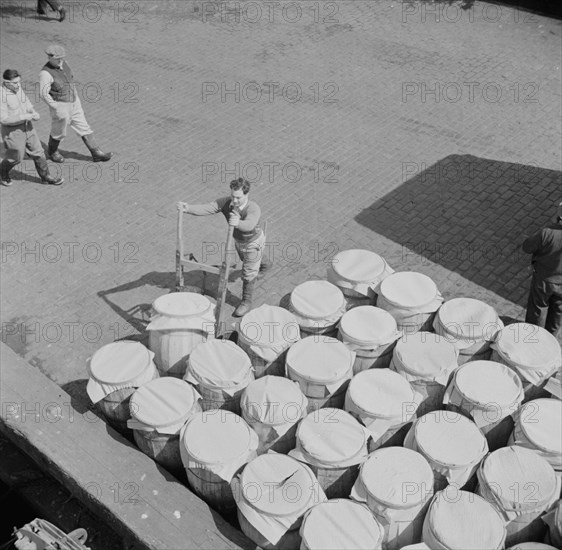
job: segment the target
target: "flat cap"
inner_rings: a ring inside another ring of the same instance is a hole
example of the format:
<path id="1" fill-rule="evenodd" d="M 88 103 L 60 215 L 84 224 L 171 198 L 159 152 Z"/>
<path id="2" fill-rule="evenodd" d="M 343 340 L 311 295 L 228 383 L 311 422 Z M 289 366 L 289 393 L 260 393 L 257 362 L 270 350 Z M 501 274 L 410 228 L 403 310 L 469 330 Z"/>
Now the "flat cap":
<path id="1" fill-rule="evenodd" d="M 65 49 L 60 45 L 56 44 L 51 44 L 46 48 L 45 53 L 50 57 L 57 59 L 64 58 L 66 55 Z"/>

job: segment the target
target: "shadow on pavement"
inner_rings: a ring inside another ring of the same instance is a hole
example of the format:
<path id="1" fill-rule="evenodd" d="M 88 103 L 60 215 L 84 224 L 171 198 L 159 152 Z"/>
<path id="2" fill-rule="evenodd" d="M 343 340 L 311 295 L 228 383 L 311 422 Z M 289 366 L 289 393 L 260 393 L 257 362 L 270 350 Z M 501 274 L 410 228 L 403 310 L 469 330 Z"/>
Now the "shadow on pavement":
<path id="1" fill-rule="evenodd" d="M 562 4 L 557 0 L 490 0 L 485 4 L 496 5 L 500 9 L 504 5 L 517 10 L 558 18 L 562 18 Z M 437 3 L 452 6 L 457 6 L 463 10 L 470 10 L 473 6 L 476 0 L 420 0 L 426 4 L 433 4 Z M 409 2 L 405 0 L 405 3 L 415 4 L 414 1 Z"/>
<path id="2" fill-rule="evenodd" d="M 431 166 L 410 162 L 402 163 L 402 185 L 362 211 L 356 218 L 359 223 L 401 245 L 401 259 L 391 265 L 398 271 L 415 271 L 422 265 L 432 262 L 444 267 L 514 303 L 525 306 L 530 274 L 530 257 L 521 251 L 520 246 L 524 238 L 538 230 L 553 219 L 556 205 L 562 198 L 562 172 L 533 166 L 502 162 L 469 155 L 451 155 Z"/>

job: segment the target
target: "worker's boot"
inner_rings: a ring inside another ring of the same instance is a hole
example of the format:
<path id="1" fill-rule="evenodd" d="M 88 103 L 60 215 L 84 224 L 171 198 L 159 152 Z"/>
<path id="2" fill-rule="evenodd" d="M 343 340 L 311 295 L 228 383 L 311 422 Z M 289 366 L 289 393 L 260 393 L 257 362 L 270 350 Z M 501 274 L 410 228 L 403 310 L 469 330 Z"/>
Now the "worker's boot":
<path id="1" fill-rule="evenodd" d="M 60 144 L 60 140 L 56 140 L 51 135 L 49 138 L 47 155 L 50 160 L 57 163 L 64 163 L 64 157 L 58 152 L 58 148 Z"/>
<path id="2" fill-rule="evenodd" d="M 249 281 L 243 280 L 243 293 L 242 300 L 238 306 L 233 313 L 233 317 L 242 317 L 251 310 L 252 306 L 253 293 L 255 284 L 255 279 Z"/>
<path id="3" fill-rule="evenodd" d="M 0 164 L 0 180 L 3 186 L 12 186 L 12 181 L 9 175 L 10 171 L 16 164 L 7 159 L 4 159 Z"/>
<path id="4" fill-rule="evenodd" d="M 41 179 L 41 183 L 44 184 L 57 185 L 55 186 L 61 185 L 64 181 L 63 177 L 57 178 L 50 175 L 48 165 L 46 159 L 41 157 L 34 159 L 34 162 L 37 172 Z"/>
<path id="5" fill-rule="evenodd" d="M 104 162 L 109 161 L 112 157 L 114 153 L 104 153 L 99 147 L 92 133 L 81 137 L 86 145 L 90 152 L 92 156 L 93 162 Z"/>

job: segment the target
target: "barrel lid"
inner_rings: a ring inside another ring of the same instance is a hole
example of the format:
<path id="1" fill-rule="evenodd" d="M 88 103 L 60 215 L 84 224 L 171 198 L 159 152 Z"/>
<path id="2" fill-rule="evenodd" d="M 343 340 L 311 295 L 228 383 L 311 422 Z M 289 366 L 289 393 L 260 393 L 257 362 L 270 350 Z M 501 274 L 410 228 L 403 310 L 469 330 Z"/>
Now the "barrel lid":
<path id="1" fill-rule="evenodd" d="M 192 351 L 188 360 L 190 371 L 197 380 L 204 385 L 223 388 L 235 386 L 245 381 L 248 377 L 252 367 L 250 358 L 244 350 L 231 341 L 214 339 L 198 344 Z"/>
<path id="2" fill-rule="evenodd" d="M 389 447 L 375 450 L 369 456 L 366 462 L 362 465 L 360 477 L 365 489 L 374 499 L 388 507 L 399 508 L 411 507 L 424 502 L 427 496 L 433 493 L 434 476 L 432 468 L 425 458 L 419 453 L 410 449 L 402 447 Z"/>
<path id="3" fill-rule="evenodd" d="M 399 374 L 389 369 L 368 369 L 358 373 L 352 378 L 348 388 L 348 396 L 356 406 L 369 414 L 384 418 L 403 418 L 406 403 L 414 403 L 414 393 L 409 382 Z"/>
<path id="4" fill-rule="evenodd" d="M 409 308 L 421 307 L 433 301 L 438 293 L 436 285 L 431 278 L 423 274 L 415 272 L 398 272 L 390 275 L 381 282 L 379 289 L 379 293 L 389 302 L 400 307 Z"/>
<path id="5" fill-rule="evenodd" d="M 167 426 L 188 417 L 195 402 L 195 397 L 193 389 L 187 382 L 173 377 L 161 377 L 148 382 L 136 390 L 131 397 L 130 404 L 131 415 L 141 422 L 155 428 Z"/>
<path id="6" fill-rule="evenodd" d="M 506 510 L 536 509 L 542 504 L 549 502 L 554 496 L 557 489 L 556 476 L 554 469 L 544 458 L 534 451 L 520 446 L 510 446 L 496 449 L 484 459 L 480 467 L 480 475 L 486 486 L 485 490 L 490 491 Z"/>
<path id="7" fill-rule="evenodd" d="M 513 546 L 509 547 L 508 550 L 557 550 L 557 548 L 553 546 L 547 544 L 536 542 L 521 542 Z"/>
<path id="8" fill-rule="evenodd" d="M 260 455 L 246 465 L 241 475 L 241 488 L 244 498 L 255 508 L 268 515 L 281 516 L 291 515 L 312 506 L 315 493 L 314 485 L 318 482 L 311 470 L 295 459 L 289 456 L 275 453 Z"/>
<path id="9" fill-rule="evenodd" d="M 327 337 L 318 338 L 314 336 L 309 336 L 292 345 L 288 350 L 286 358 L 286 365 L 302 378 L 311 381 L 322 383 L 336 382 L 343 379 L 351 369 L 354 361 L 354 355 L 344 344 L 336 339 Z"/>
<path id="10" fill-rule="evenodd" d="M 139 342 L 129 341 L 119 341 L 104 345 L 92 355 L 90 362 L 90 371 L 92 376 L 101 383 L 116 385 L 132 381 L 137 377 L 144 372 L 151 362 L 151 353 L 144 345 Z"/>
<path id="11" fill-rule="evenodd" d="M 417 419 L 414 425 L 414 432 L 416 444 L 422 453 L 432 460 L 443 465 L 453 466 L 470 464 L 478 460 L 486 449 L 486 439 L 475 423 L 459 413 L 448 411 L 439 410 L 430 412 Z"/>
<path id="12" fill-rule="evenodd" d="M 352 548 L 356 550 L 371 550 L 375 548 L 380 548 L 384 534 L 384 529 L 375 518 L 372 513 L 366 506 L 348 499 L 332 499 L 319 504 L 313 507 L 305 518 L 301 530 L 301 534 L 305 547 L 311 550 L 339 550 L 347 548 Z"/>
<path id="13" fill-rule="evenodd" d="M 292 308 L 299 314 L 305 317 L 313 319 L 322 319 L 330 316 L 337 312 L 345 303 L 345 299 L 343 293 L 338 287 L 327 281 L 321 280 L 314 280 L 305 282 L 295 287 L 291 293 L 290 300 Z"/>
<path id="14" fill-rule="evenodd" d="M 458 549 L 491 549 L 498 550 L 502 548 L 506 533 L 503 518 L 493 505 L 478 495 L 467 491 L 456 491 L 453 497 L 449 497 L 446 490 L 437 492 L 430 505 L 425 519 L 424 530 L 428 527 L 431 534 L 440 544 L 443 548 Z"/>
<path id="15" fill-rule="evenodd" d="M 350 249 L 338 253 L 332 258 L 331 265 L 332 269 L 341 277 L 350 281 L 367 283 L 376 279 L 385 269 L 385 262 L 383 258 L 372 251 L 360 249 Z"/>
<path id="16" fill-rule="evenodd" d="M 461 298 L 454 298 L 443 303 L 437 312 L 437 317 L 439 322 L 446 332 L 459 338 L 471 340 L 492 340 L 497 332 L 502 328 L 497 312 L 493 307 L 486 303 L 477 299 L 460 297 Z"/>
<path id="17" fill-rule="evenodd" d="M 541 398 L 526 402 L 519 411 L 519 425 L 529 441 L 540 449 L 557 454 L 562 458 L 562 401 L 557 399 Z"/>
<path id="18" fill-rule="evenodd" d="M 367 437 L 363 427 L 357 420 L 344 410 L 332 408 L 322 408 L 310 413 L 300 422 L 297 432 L 297 436 L 305 452 L 313 458 L 324 463 L 335 463 L 342 462 L 357 455 L 366 444 Z"/>
<path id="19" fill-rule="evenodd" d="M 444 370 L 448 369 L 453 365 L 457 365 L 457 353 L 453 344 L 446 341 L 444 337 L 433 333 L 422 331 L 411 334 L 407 334 L 398 340 L 393 353 L 400 361 L 400 367 L 411 374 L 419 375 L 421 377 L 432 377 Z"/>
<path id="20" fill-rule="evenodd" d="M 522 393 L 522 385 L 521 380 L 513 370 L 498 362 L 483 360 L 466 362 L 455 371 L 455 386 L 461 394 L 474 403 L 488 406 L 501 405 L 508 405 L 516 402 Z"/>
<path id="21" fill-rule="evenodd" d="M 494 346 L 503 359 L 520 367 L 531 369 L 541 369 L 546 367 L 559 366 L 562 362 L 562 353 L 560 345 L 555 337 L 543 328 L 527 323 L 515 323 L 507 326 L 499 332 Z"/>
<path id="22" fill-rule="evenodd" d="M 264 304 L 263 305 L 251 310 L 243 316 L 240 322 L 240 332 L 242 337 L 249 342 L 256 345 L 262 345 L 268 347 L 275 347 L 281 345 L 287 347 L 296 341 L 300 338 L 300 329 L 295 317 L 291 312 L 281 307 Z"/>
<path id="23" fill-rule="evenodd" d="M 370 346 L 383 344 L 387 344 L 398 337 L 396 321 L 392 315 L 383 309 L 373 306 L 366 305 L 353 308 L 346 312 L 341 318 L 339 328 L 345 339 L 360 345 Z"/>
<path id="24" fill-rule="evenodd" d="M 215 464 L 226 463 L 248 453 L 252 442 L 251 429 L 242 417 L 232 412 L 225 410 L 212 410 L 194 414 L 186 425 L 182 440 L 184 446 L 192 456 L 202 463 Z"/>
<path id="25" fill-rule="evenodd" d="M 251 382 L 245 389 L 241 399 L 241 406 L 248 418 L 269 425 L 278 425 L 295 422 L 303 416 L 307 406 L 306 398 L 297 383 L 287 378 L 279 376 L 267 375 Z"/>
<path id="26" fill-rule="evenodd" d="M 212 305 L 208 298 L 200 294 L 187 292 L 174 292 L 159 297 L 153 303 L 153 308 L 157 313 L 171 317 L 184 317 L 199 316 L 205 313 L 211 309 Z"/>

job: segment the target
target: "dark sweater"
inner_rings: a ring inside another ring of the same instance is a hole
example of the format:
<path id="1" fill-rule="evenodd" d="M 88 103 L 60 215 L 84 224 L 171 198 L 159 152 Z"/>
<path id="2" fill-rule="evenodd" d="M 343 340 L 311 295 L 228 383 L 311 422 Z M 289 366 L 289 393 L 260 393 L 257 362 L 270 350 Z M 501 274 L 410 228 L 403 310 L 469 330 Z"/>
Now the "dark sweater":
<path id="1" fill-rule="evenodd" d="M 539 231 L 525 240 L 522 245 L 523 251 L 532 255 L 532 264 L 536 275 L 546 281 L 558 283 L 562 283 L 562 221 L 548 226 Z"/>
<path id="2" fill-rule="evenodd" d="M 73 79 L 73 75 L 68 65 L 63 61 L 61 68 L 54 67 L 48 63 L 45 64 L 42 69 L 48 72 L 53 77 L 54 81 L 51 86 L 49 94 L 55 101 L 73 103 L 76 99 L 76 94 Z"/>

